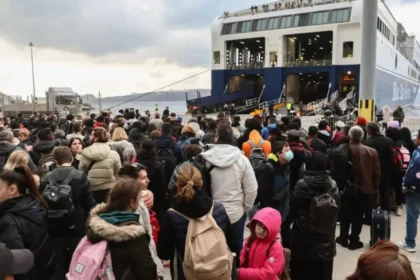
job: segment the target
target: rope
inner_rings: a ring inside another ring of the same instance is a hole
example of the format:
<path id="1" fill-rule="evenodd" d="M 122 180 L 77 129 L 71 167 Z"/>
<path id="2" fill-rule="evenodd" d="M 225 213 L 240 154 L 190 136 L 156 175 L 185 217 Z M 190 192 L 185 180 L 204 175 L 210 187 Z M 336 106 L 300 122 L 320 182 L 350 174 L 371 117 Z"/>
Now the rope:
<path id="1" fill-rule="evenodd" d="M 177 81 L 165 86 L 159 88 L 147 93 L 141 95 L 131 99 L 110 107 L 107 109 L 109 110 L 115 107 L 117 107 L 126 103 L 128 103 L 132 101 L 146 96 L 174 85 L 187 80 L 193 78 L 209 71 L 211 70 L 209 69 L 206 70 L 188 77 Z"/>

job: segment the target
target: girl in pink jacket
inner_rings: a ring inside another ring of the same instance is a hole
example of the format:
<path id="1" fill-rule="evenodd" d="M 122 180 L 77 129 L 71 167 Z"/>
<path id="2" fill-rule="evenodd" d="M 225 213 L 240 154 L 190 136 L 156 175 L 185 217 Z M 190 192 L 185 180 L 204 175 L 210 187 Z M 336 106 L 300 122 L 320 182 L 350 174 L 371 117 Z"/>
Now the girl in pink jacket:
<path id="1" fill-rule="evenodd" d="M 281 227 L 281 216 L 279 212 L 272 208 L 268 207 L 262 209 L 255 214 L 249 225 L 251 234 L 245 242 L 244 247 L 240 256 L 240 267 L 238 270 L 238 275 L 240 280 L 244 280 L 248 279 L 257 280 L 259 279 L 264 280 L 280 279 L 277 277 L 282 273 L 285 263 L 283 248 L 278 239 L 280 227 Z"/>

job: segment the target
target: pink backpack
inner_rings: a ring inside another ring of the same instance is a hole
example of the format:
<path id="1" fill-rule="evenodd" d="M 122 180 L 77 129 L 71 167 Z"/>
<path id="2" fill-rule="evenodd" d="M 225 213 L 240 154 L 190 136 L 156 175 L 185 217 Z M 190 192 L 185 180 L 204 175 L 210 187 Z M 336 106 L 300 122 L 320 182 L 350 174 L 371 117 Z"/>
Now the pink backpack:
<path id="1" fill-rule="evenodd" d="M 66 275 L 66 280 L 114 280 L 116 279 L 113 272 L 112 267 L 111 253 L 108 249 L 108 245 L 107 241 L 103 241 L 93 244 L 89 242 L 85 235 L 78 245 L 73 255 L 71 262 L 69 271 Z"/>
<path id="2" fill-rule="evenodd" d="M 399 149 L 401 154 L 402 154 L 403 159 L 402 168 L 403 170 L 407 170 L 409 164 L 411 160 L 411 155 L 408 149 L 403 146 L 402 145 L 400 149 Z"/>

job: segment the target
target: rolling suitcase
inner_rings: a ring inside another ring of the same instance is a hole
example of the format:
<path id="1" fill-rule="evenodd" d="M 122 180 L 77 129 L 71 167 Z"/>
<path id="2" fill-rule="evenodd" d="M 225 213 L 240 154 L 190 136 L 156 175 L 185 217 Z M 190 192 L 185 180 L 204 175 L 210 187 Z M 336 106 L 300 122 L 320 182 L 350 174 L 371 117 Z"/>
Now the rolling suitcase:
<path id="1" fill-rule="evenodd" d="M 388 211 L 379 209 L 373 209 L 372 214 L 371 236 L 371 245 L 373 245 L 379 240 L 388 240 L 390 239 L 391 231 L 391 221 L 390 216 Z"/>

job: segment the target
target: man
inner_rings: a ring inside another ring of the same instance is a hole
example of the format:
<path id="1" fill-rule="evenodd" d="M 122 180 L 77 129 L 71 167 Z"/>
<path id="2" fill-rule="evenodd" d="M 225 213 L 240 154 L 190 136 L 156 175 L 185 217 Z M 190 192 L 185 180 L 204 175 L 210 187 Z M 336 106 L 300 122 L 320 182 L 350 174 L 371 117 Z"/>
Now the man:
<path id="1" fill-rule="evenodd" d="M 73 133 L 67 135 L 66 138 L 67 140 L 71 140 L 73 138 L 78 138 L 82 140 L 80 141 L 83 141 L 85 137 L 83 136 L 81 132 L 82 132 L 82 124 L 80 123 L 75 123 L 73 127 Z"/>
<path id="2" fill-rule="evenodd" d="M 302 129 L 302 125 L 301 118 L 299 116 L 295 116 L 292 121 L 292 123 L 296 123 L 298 125 L 298 129 L 301 135 L 300 137 L 306 142 L 307 139 L 308 141 L 308 133 L 303 127 Z"/>
<path id="3" fill-rule="evenodd" d="M 380 128 L 378 124 L 374 122 L 369 122 L 367 126 L 367 132 L 370 137 L 364 142 L 365 145 L 375 149 L 377 151 L 379 158 L 381 174 L 379 186 L 380 203 L 381 209 L 389 211 L 390 209 L 390 192 L 391 180 L 390 176 L 392 169 L 394 165 L 393 160 L 393 142 L 391 138 L 386 137 L 380 133 Z"/>
<path id="4" fill-rule="evenodd" d="M 66 219 L 71 219 L 68 217 L 58 220 L 54 219 L 48 219 L 49 227 L 49 232 L 55 253 L 55 257 L 56 263 L 54 279 L 64 279 L 69 269 L 71 258 L 78 244 L 86 233 L 85 228 L 86 220 L 89 215 L 91 209 L 95 206 L 95 202 L 93 198 L 89 182 L 86 176 L 83 172 L 76 169 L 72 166 L 73 158 L 71 151 L 68 147 L 57 147 L 53 153 L 55 161 L 57 167 L 42 177 L 39 189 L 41 194 L 55 183 L 63 185 L 67 185 L 71 187 L 71 196 L 70 198 L 76 212 L 73 217 L 74 223 L 71 228 L 67 228 Z M 57 209 L 49 209 L 52 211 Z"/>
<path id="5" fill-rule="evenodd" d="M 325 120 L 321 120 L 318 125 L 318 132 L 317 137 L 324 142 L 327 146 L 328 149 L 331 145 L 331 135 L 329 131 L 327 130 L 328 124 L 329 123 Z"/>
<path id="6" fill-rule="evenodd" d="M 130 111 L 128 114 L 128 120 L 125 122 L 124 127 L 124 128 L 126 131 L 131 129 L 131 125 L 132 126 L 134 122 L 138 121 L 135 117 L 135 113 L 134 111 Z"/>
<path id="7" fill-rule="evenodd" d="M 211 119 L 208 122 L 208 129 L 205 133 L 202 139 L 202 142 L 204 145 L 209 144 L 214 144 L 215 142 L 216 132 L 217 124 L 215 120 Z"/>
<path id="8" fill-rule="evenodd" d="M 240 133 L 240 135 L 243 135 L 246 129 L 245 126 L 244 127 L 241 123 L 240 124 L 241 120 L 240 116 L 234 116 L 233 122 L 232 123 L 232 127 L 233 127 L 237 128 Z"/>
<path id="9" fill-rule="evenodd" d="M 211 190 L 213 199 L 219 201 L 223 204 L 232 225 L 232 229 L 237 247 L 236 255 L 241 252 L 243 245 L 244 229 L 247 211 L 251 208 L 256 198 L 258 185 L 256 179 L 255 174 L 249 161 L 241 152 L 237 147 L 231 145 L 233 138 L 233 133 L 232 129 L 228 124 L 222 123 L 217 127 L 216 141 L 216 145 L 211 145 L 210 149 L 201 154 L 205 160 L 208 167 L 213 166 L 211 173 Z"/>
<path id="10" fill-rule="evenodd" d="M 33 153 L 31 153 L 31 156 L 34 162 L 34 163 L 38 165 L 38 163 L 43 156 L 46 155 L 51 154 L 53 149 L 57 146 L 58 146 L 58 142 L 55 141 L 54 138 L 53 134 L 50 128 L 44 128 L 46 129 L 41 129 L 38 133 L 38 142 L 33 145 Z"/>
<path id="11" fill-rule="evenodd" d="M 352 166 L 351 171 L 354 179 L 354 183 L 353 187 L 348 186 L 349 190 L 346 195 L 342 196 L 341 216 L 340 227 L 340 235 L 336 240 L 337 243 L 351 250 L 363 248 L 363 244 L 360 240 L 360 235 L 363 223 L 363 216 L 367 211 L 371 211 L 376 191 L 380 181 L 380 166 L 378 154 L 376 150 L 362 144 L 364 133 L 361 127 L 355 126 L 350 129 L 349 135 L 350 139 L 349 149 L 350 159 Z M 351 233 L 349 236 L 350 224 L 351 226 Z"/>
<path id="12" fill-rule="evenodd" d="M 406 203 L 407 212 L 406 223 L 406 236 L 404 241 L 398 243 L 398 246 L 408 252 L 413 253 L 415 252 L 416 245 L 415 238 L 416 240 L 418 220 L 420 212 L 420 176 L 419 178 L 420 170 L 420 148 L 417 148 L 414 152 L 410 163 L 406 173 L 403 180 L 403 192 L 407 194 Z M 418 134 L 416 142 L 418 145 L 420 142 L 420 135 Z"/>
<path id="13" fill-rule="evenodd" d="M 341 121 L 337 121 L 335 125 L 335 130 L 332 137 L 331 144 L 333 147 L 338 146 L 338 143 L 343 139 L 345 135 L 344 134 L 343 129 L 345 126 L 345 124 Z"/>
<path id="14" fill-rule="evenodd" d="M 315 151 L 319 151 L 325 154 L 327 152 L 327 148 L 326 144 L 322 140 L 318 139 L 318 128 L 315 126 L 310 126 L 309 129 L 309 136 L 308 134 L 309 139 L 308 139 L 307 143 L 310 149 L 315 152 Z"/>
<path id="15" fill-rule="evenodd" d="M 359 116 L 356 121 L 356 125 L 362 128 L 362 129 L 364 133 L 363 140 L 366 140 L 367 136 L 367 132 L 366 128 L 367 124 L 368 123 L 366 118 L 361 116 Z"/>
<path id="16" fill-rule="evenodd" d="M 4 130 L 0 131 L 0 171 L 3 171 L 4 166 L 6 163 L 10 155 L 15 151 L 25 151 L 24 149 L 14 144 L 14 136 L 12 131 L 8 130 Z M 29 161 L 28 165 L 31 170 L 34 171 L 36 170 L 36 166 L 30 158 Z"/>
<path id="17" fill-rule="evenodd" d="M 163 112 L 163 116 L 169 116 L 170 112 L 169 111 L 169 106 L 166 106 L 166 108 Z"/>
<path id="18" fill-rule="evenodd" d="M 264 140 L 266 140 L 268 139 L 270 130 L 271 130 L 276 127 L 276 118 L 274 117 L 270 117 L 268 120 L 268 125 L 261 130 L 261 135 Z"/>
<path id="19" fill-rule="evenodd" d="M 69 113 L 66 107 L 64 107 L 62 111 L 61 113 L 60 111 L 60 118 L 66 118 Z"/>
<path id="20" fill-rule="evenodd" d="M 248 123 L 248 129 L 250 130 L 249 137 L 250 138 L 246 139 L 240 140 L 240 139 L 245 137 L 239 137 L 238 142 L 238 146 L 239 146 L 240 141 L 244 141 L 241 147 L 246 157 L 250 158 L 249 157 L 254 146 L 262 149 L 266 157 L 271 153 L 271 143 L 268 141 L 264 141 L 260 134 L 261 126 L 261 124 L 259 120 L 255 118 L 252 118 Z M 250 143 L 251 141 L 253 144 L 252 146 Z"/>
<path id="21" fill-rule="evenodd" d="M 0 269 L 0 280 L 14 280 L 14 275 L 18 275 L 24 277 L 29 276 L 25 274 L 31 270 L 34 265 L 34 257 L 32 252 L 26 249 L 9 250 L 4 243 L 0 243 L 0 258 L 1 262 Z"/>
<path id="22" fill-rule="evenodd" d="M 155 126 L 157 130 L 161 130 L 161 129 L 163 122 L 160 118 L 160 114 L 159 112 L 155 112 L 155 118 L 151 120 L 150 119 L 149 125 L 153 125 L 152 124 Z"/>

